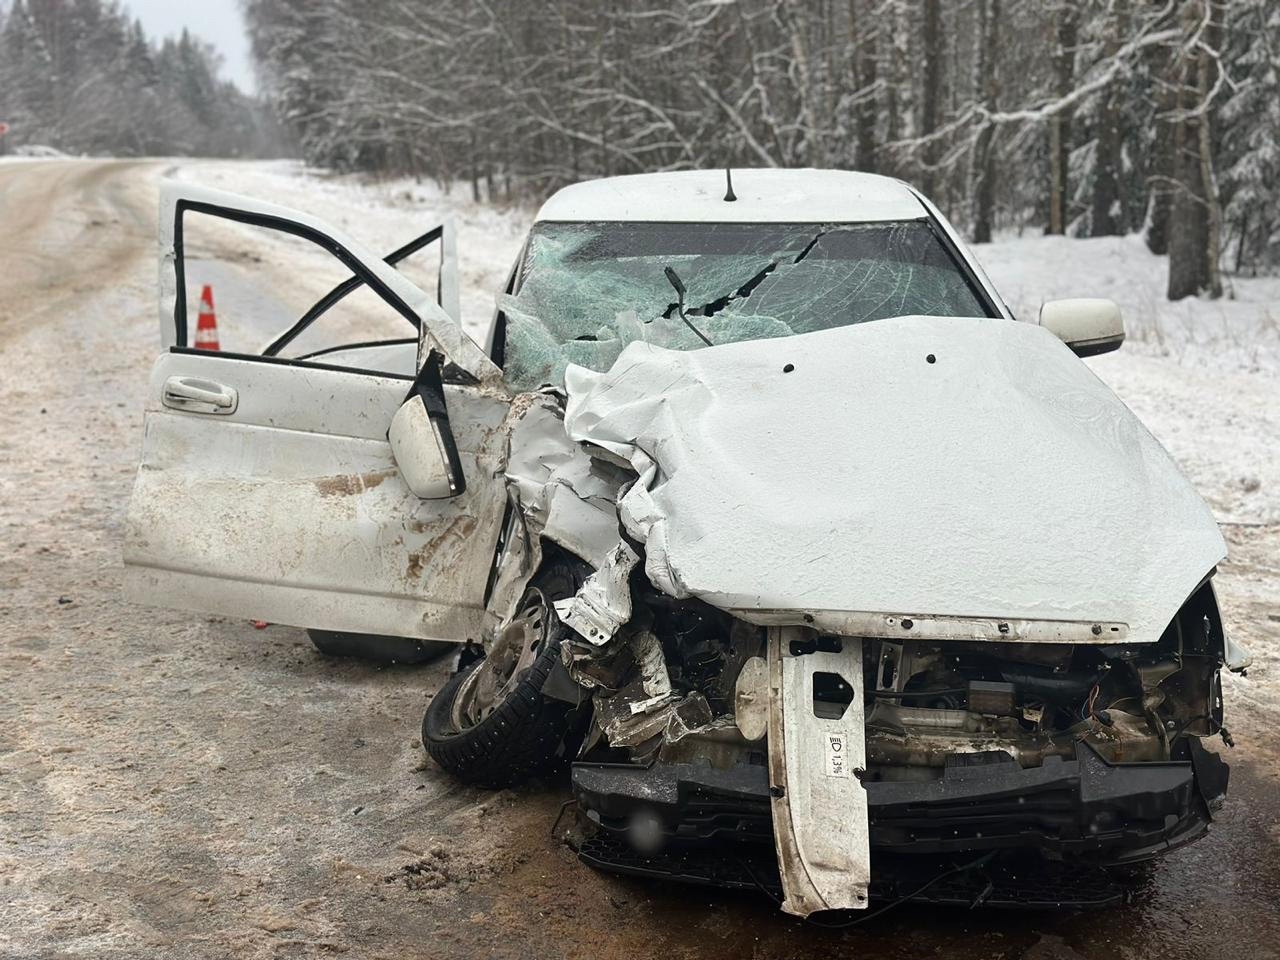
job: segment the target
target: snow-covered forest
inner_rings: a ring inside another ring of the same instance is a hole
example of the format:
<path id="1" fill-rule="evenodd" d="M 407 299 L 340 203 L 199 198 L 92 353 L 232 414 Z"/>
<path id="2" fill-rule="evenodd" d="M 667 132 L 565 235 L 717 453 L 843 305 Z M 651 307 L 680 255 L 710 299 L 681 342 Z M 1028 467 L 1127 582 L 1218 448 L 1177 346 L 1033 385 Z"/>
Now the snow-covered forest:
<path id="1" fill-rule="evenodd" d="M 640 0 L 628 3 L 509 0 L 244 0 L 255 53 L 269 99 L 309 160 L 332 167 L 470 180 L 475 196 L 504 197 L 587 177 L 660 169 L 725 165 L 836 166 L 893 174 L 918 184 L 979 243 L 1007 227 L 1091 237 L 1142 231 L 1154 253 L 1170 253 L 1169 297 L 1221 294 L 1224 274 L 1268 270 L 1280 263 L 1280 3 L 1270 0 Z"/>
<path id="2" fill-rule="evenodd" d="M 12 146 L 41 145 L 69 152 L 129 156 L 175 154 L 210 156 L 262 155 L 275 148 L 272 117 L 260 104 L 217 76 L 218 56 L 211 47 L 186 32 L 158 43 L 147 36 L 139 22 L 113 0 L 14 0 L 8 7 L 0 1 L 0 119 L 12 127 L 6 139 Z"/>

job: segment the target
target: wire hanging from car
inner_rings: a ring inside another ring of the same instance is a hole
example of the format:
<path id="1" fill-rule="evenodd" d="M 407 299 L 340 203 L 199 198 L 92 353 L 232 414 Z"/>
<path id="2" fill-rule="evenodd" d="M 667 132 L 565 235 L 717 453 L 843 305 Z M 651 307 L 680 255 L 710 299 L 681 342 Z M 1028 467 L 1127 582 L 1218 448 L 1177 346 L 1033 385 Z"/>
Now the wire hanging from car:
<path id="1" fill-rule="evenodd" d="M 549 835 L 552 839 L 556 839 L 556 834 L 563 817 L 570 807 L 576 805 L 578 802 L 576 798 L 570 798 L 561 804 L 557 815 L 550 828 Z"/>

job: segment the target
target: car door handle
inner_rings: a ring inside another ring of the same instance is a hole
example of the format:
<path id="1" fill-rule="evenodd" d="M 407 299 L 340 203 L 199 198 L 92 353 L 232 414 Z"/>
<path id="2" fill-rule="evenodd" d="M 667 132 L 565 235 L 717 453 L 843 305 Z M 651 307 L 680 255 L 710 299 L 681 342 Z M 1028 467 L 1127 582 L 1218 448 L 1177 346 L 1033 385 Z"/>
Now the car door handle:
<path id="1" fill-rule="evenodd" d="M 174 376 L 165 381 L 162 397 L 162 402 L 165 406 L 184 411 L 220 415 L 232 414 L 238 406 L 238 395 L 235 389 L 222 384 L 197 378 Z"/>

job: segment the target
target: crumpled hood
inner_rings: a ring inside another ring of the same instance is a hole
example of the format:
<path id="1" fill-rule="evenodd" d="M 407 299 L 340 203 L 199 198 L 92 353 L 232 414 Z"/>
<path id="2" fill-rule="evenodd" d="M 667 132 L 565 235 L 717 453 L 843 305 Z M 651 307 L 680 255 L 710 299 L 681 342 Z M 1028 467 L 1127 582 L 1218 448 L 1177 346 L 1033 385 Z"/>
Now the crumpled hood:
<path id="1" fill-rule="evenodd" d="M 1053 335 L 1034 325 L 1004 320 L 903 317 L 789 337 L 680 352 L 633 342 L 606 374 L 570 366 L 565 426 L 573 440 L 590 442 L 629 462 L 641 477 L 619 501 L 619 514 L 630 535 L 645 544 L 645 571 L 656 588 L 676 597 L 696 597 L 749 618 L 752 611 L 793 611 L 798 622 L 833 612 L 1040 621 L 1087 621 L 1128 625 L 1120 634 L 1133 643 L 1155 641 L 1181 604 L 1226 552 L 1210 510 L 1155 439 L 1109 389 Z"/>

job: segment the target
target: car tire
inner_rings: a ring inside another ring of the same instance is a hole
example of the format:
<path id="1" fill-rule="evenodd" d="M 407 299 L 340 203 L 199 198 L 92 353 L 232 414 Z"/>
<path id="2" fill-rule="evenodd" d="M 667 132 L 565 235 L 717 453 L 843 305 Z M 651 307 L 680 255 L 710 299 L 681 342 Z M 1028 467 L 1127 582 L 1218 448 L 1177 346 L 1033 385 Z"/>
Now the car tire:
<path id="1" fill-rule="evenodd" d="M 423 717 L 422 740 L 428 754 L 444 769 L 466 783 L 497 789 L 512 786 L 531 777 L 547 775 L 568 763 L 576 753 L 590 715 L 590 701 L 584 692 L 582 701 L 576 704 L 544 695 L 544 687 L 559 661 L 563 630 L 550 607 L 551 599 L 572 595 L 586 574 L 576 565 L 558 562 L 547 569 L 532 582 L 529 592 L 539 594 L 547 623 L 542 629 L 544 638 L 530 664 L 507 679 L 500 698 L 486 715 L 466 726 L 459 723 L 458 697 L 468 695 L 486 661 L 477 660 L 459 670 L 433 697 Z"/>
<path id="2" fill-rule="evenodd" d="M 307 633 L 316 649 L 323 655 L 334 657 L 352 657 L 384 665 L 410 665 L 430 662 L 450 652 L 456 652 L 461 645 L 451 642 L 312 629 L 307 629 Z"/>

